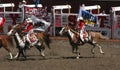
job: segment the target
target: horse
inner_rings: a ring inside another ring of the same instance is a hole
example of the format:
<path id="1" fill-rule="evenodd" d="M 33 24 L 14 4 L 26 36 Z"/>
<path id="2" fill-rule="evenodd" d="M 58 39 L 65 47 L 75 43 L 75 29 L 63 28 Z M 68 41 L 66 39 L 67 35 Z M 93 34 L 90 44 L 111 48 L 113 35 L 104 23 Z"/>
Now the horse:
<path id="1" fill-rule="evenodd" d="M 104 53 L 101 46 L 97 43 L 97 40 L 100 39 L 109 39 L 109 38 L 104 36 L 100 33 L 99 32 L 87 31 L 85 32 L 87 36 L 84 38 L 84 43 L 83 44 L 81 43 L 80 42 L 79 36 L 77 31 L 72 29 L 67 25 L 66 25 L 60 30 L 59 34 L 61 35 L 65 35 L 64 34 L 68 37 L 70 44 L 72 47 L 72 52 L 78 55 L 77 56 L 76 58 L 79 58 L 80 57 L 80 53 L 78 49 L 80 47 L 77 47 L 83 45 L 87 43 L 93 45 L 93 48 L 91 48 L 91 53 L 94 54 L 94 48 L 97 47 L 99 48 L 101 54 L 105 54 Z"/>
<path id="2" fill-rule="evenodd" d="M 38 49 L 41 54 L 41 56 L 45 57 L 43 56 L 45 56 L 44 51 L 45 53 L 45 46 L 46 46 L 50 49 L 49 41 L 50 43 L 49 34 L 48 36 L 47 32 L 37 32 L 33 33 L 35 37 L 36 36 L 38 40 L 33 46 L 32 44 L 32 47 L 30 46 L 31 44 L 27 42 L 27 40 L 23 38 L 27 38 L 26 37 L 27 34 L 23 35 L 25 34 L 21 31 L 24 29 L 23 25 L 17 24 L 15 25 L 14 25 L 12 29 L 8 32 L 9 37 L 10 36 L 14 35 L 15 36 L 17 41 L 20 40 L 22 41 L 18 42 L 19 46 L 19 48 L 21 48 L 21 47 L 23 48 L 18 50 L 20 51 L 17 53 L 18 54 L 14 57 L 18 59 L 21 53 L 23 53 L 23 49 L 24 50 L 26 50 L 26 48 L 27 48 L 31 49 L 34 45 L 37 49 Z M 19 39 L 16 38 L 19 36 Z M 17 32 L 18 35 L 16 35 Z M 23 42 L 23 44 L 20 43 Z M 22 52 L 20 52 L 21 50 L 22 50 Z M 21 45 L 20 46 L 20 44 L 21 44 Z M 25 56 L 25 53 L 24 54 Z"/>
<path id="3" fill-rule="evenodd" d="M 6 34 L 0 34 L 0 48 L 2 48 L 2 47 L 9 53 L 10 57 L 9 59 L 13 59 L 13 56 L 11 48 L 15 47 L 16 46 L 15 42 L 16 43 L 13 36 L 9 36 Z"/>

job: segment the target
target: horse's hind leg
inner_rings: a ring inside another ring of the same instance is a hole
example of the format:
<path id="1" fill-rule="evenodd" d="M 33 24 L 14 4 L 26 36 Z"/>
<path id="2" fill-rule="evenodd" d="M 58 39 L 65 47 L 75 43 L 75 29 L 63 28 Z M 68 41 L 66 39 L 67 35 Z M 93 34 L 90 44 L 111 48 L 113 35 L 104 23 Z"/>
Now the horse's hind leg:
<path id="1" fill-rule="evenodd" d="M 100 51 L 100 53 L 104 54 L 104 53 L 101 46 L 98 44 L 95 45 L 98 46 L 98 47 Z"/>
<path id="2" fill-rule="evenodd" d="M 45 57 L 45 53 L 44 55 L 45 52 L 45 49 L 41 49 L 41 56 Z"/>
<path id="3" fill-rule="evenodd" d="M 95 47 L 98 47 L 100 51 L 100 53 L 104 54 L 104 53 L 101 46 L 95 42 L 93 41 L 88 43 L 94 46 L 93 47 L 91 50 L 91 51 L 94 55 L 94 51 Z"/>
<path id="4" fill-rule="evenodd" d="M 43 43 L 41 46 L 41 56 L 45 57 L 45 45 Z"/>
<path id="5" fill-rule="evenodd" d="M 40 46 L 36 46 L 36 47 L 39 51 L 41 56 L 45 57 L 43 56 L 45 56 L 44 51 L 45 53 L 45 48 Z"/>

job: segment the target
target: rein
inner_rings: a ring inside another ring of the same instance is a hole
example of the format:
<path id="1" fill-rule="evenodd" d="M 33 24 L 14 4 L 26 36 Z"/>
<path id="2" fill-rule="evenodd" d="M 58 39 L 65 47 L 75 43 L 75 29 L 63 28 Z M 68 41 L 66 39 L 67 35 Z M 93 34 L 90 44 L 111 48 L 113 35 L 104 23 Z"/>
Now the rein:
<path id="1" fill-rule="evenodd" d="M 73 33 L 77 34 L 80 33 L 76 31 L 69 27 L 69 28 Z"/>

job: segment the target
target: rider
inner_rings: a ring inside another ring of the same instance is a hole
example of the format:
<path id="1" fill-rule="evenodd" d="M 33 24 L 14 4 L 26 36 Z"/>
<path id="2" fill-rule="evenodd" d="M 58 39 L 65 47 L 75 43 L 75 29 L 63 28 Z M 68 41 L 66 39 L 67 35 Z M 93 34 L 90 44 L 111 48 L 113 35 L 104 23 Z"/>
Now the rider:
<path id="1" fill-rule="evenodd" d="M 23 33 L 28 34 L 24 36 L 26 37 L 23 37 L 24 41 L 28 40 L 27 41 L 30 45 L 30 47 L 34 45 L 37 41 L 38 39 L 36 37 L 34 32 L 30 30 L 33 29 L 34 22 L 29 18 L 28 17 L 25 21 L 24 27 L 25 25 L 25 30 L 23 30 Z M 27 40 L 25 40 L 25 39 L 26 39 Z"/>
<path id="2" fill-rule="evenodd" d="M 80 39 L 83 45 L 84 41 L 84 37 L 83 39 L 85 28 L 85 23 L 83 19 L 83 17 L 78 17 L 80 18 L 77 18 L 78 23 L 78 27 L 77 28 L 79 31 Z"/>
<path id="3" fill-rule="evenodd" d="M 25 21 L 24 27 L 25 25 L 25 30 L 22 31 L 26 33 L 27 33 L 32 29 L 34 24 L 32 20 L 29 18 L 28 17 Z"/>
<path id="4" fill-rule="evenodd" d="M 75 29 L 76 27 L 76 18 L 77 20 L 76 16 L 72 15 L 71 14 L 68 18 L 68 22 L 69 20 L 68 25 L 71 27 L 69 28 Z"/>

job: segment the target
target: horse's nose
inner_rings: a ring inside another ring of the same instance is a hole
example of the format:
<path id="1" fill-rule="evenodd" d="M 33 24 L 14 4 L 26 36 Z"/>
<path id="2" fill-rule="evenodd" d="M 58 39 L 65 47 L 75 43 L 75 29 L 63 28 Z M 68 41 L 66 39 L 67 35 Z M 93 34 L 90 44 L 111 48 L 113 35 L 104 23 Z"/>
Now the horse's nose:
<path id="1" fill-rule="evenodd" d="M 9 31 L 7 34 L 8 35 L 10 35 Z"/>
<path id="2" fill-rule="evenodd" d="M 7 34 L 8 36 L 11 35 L 12 32 L 10 30 Z"/>

